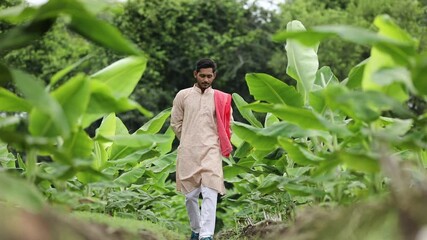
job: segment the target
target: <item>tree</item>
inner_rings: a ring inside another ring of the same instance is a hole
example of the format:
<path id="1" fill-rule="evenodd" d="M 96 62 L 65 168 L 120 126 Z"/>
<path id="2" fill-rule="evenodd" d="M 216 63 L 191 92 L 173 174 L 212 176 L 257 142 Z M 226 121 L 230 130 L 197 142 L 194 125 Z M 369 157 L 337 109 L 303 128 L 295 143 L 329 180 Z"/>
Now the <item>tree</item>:
<path id="1" fill-rule="evenodd" d="M 144 102 L 144 106 L 155 112 L 171 106 L 174 94 L 180 89 L 191 86 L 193 81 L 191 72 L 197 59 L 204 57 L 210 57 L 216 60 L 219 66 L 217 79 L 215 83 L 216 87 L 231 93 L 236 92 L 246 98 L 250 98 L 244 79 L 246 72 L 260 72 L 273 73 L 273 69 L 268 65 L 271 55 L 281 47 L 270 40 L 270 35 L 276 30 L 274 18 L 271 13 L 254 5 L 250 5 L 245 1 L 228 1 L 224 0 L 216 1 L 180 1 L 164 0 L 155 2 L 151 1 L 131 1 L 125 4 L 123 13 L 117 16 L 115 20 L 115 25 L 141 47 L 150 57 L 147 70 L 133 96 L 140 102 Z M 138 119 L 139 116 L 127 116 L 131 119 Z"/>
<path id="2" fill-rule="evenodd" d="M 277 30 L 277 21 L 274 14 L 246 1 L 234 0 L 206 1 L 184 0 L 179 1 L 163 0 L 155 2 L 146 0 L 131 0 L 97 12 L 98 16 L 118 27 L 122 33 L 138 45 L 150 57 L 147 68 L 131 98 L 141 103 L 148 109 L 155 113 L 171 106 L 173 97 L 178 90 L 191 86 L 193 82 L 191 73 L 198 58 L 210 57 L 216 60 L 219 66 L 215 87 L 231 93 L 236 92 L 248 100 L 252 97 L 248 93 L 244 78 L 247 72 L 262 72 L 274 74 L 275 70 L 269 64 L 270 58 L 282 47 L 270 40 L 271 34 Z M 69 65 L 88 55 L 96 56 L 85 61 L 77 70 L 90 74 L 122 57 L 111 51 L 97 47 L 78 36 L 69 32 L 65 27 L 66 19 L 59 19 L 51 30 L 41 39 L 23 49 L 13 51 L 4 58 L 9 65 L 25 70 L 46 81 L 65 66 Z M 135 130 L 147 119 L 136 111 L 120 114 L 122 119 L 130 129 Z"/>
<path id="3" fill-rule="evenodd" d="M 0 11 L 10 7 L 16 6 L 20 4 L 22 4 L 23 1 L 21 0 L 2 0 L 0 4 Z M 13 27 L 13 24 L 4 21 L 0 21 L 0 33 L 4 32 Z"/>

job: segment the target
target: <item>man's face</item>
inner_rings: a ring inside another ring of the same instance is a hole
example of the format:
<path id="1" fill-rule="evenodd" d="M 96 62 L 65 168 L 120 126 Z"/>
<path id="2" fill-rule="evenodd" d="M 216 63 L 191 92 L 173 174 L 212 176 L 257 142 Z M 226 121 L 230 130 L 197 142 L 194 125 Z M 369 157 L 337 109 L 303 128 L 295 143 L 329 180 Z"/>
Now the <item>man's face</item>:
<path id="1" fill-rule="evenodd" d="M 204 91 L 206 89 L 210 87 L 212 83 L 216 76 L 216 74 L 214 73 L 212 68 L 201 68 L 198 72 L 196 71 L 193 72 L 195 79 L 196 77 L 197 84 L 200 89 Z"/>

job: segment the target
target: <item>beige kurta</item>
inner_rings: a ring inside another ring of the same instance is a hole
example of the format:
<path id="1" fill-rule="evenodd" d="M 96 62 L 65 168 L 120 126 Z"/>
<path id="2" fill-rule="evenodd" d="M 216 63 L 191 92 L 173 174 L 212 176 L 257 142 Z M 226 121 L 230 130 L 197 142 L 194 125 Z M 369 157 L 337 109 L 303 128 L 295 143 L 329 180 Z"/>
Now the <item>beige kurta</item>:
<path id="1" fill-rule="evenodd" d="M 171 126 L 180 141 L 178 149 L 176 177 L 177 190 L 184 193 L 188 193 L 201 185 L 211 188 L 222 194 L 225 193 L 222 165 L 222 160 L 217 129 L 214 98 L 214 90 L 211 88 L 206 89 L 203 94 L 198 86 L 193 87 L 181 90 L 177 94 L 173 102 L 171 117 Z"/>

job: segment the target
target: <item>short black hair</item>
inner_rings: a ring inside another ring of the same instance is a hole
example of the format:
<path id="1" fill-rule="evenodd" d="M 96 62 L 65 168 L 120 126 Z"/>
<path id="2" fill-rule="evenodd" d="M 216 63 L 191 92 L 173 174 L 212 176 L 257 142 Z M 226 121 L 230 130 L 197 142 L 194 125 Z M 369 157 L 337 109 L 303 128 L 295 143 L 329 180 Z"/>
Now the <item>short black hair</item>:
<path id="1" fill-rule="evenodd" d="M 212 59 L 206 58 L 202 58 L 196 62 L 195 71 L 198 72 L 203 68 L 212 68 L 213 72 L 216 72 L 217 65 L 216 64 Z"/>

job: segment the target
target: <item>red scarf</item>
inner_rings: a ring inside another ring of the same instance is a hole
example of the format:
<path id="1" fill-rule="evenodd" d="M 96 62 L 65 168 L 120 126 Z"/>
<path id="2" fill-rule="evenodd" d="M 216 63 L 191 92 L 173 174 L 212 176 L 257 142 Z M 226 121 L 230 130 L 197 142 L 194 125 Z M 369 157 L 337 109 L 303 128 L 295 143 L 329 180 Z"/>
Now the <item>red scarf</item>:
<path id="1" fill-rule="evenodd" d="M 221 154 L 226 157 L 228 157 L 233 149 L 230 141 L 231 137 L 230 123 L 231 115 L 231 100 L 232 98 L 230 94 L 218 90 L 214 90 L 214 96 L 215 106 L 216 112 L 217 126 L 220 143 Z"/>

